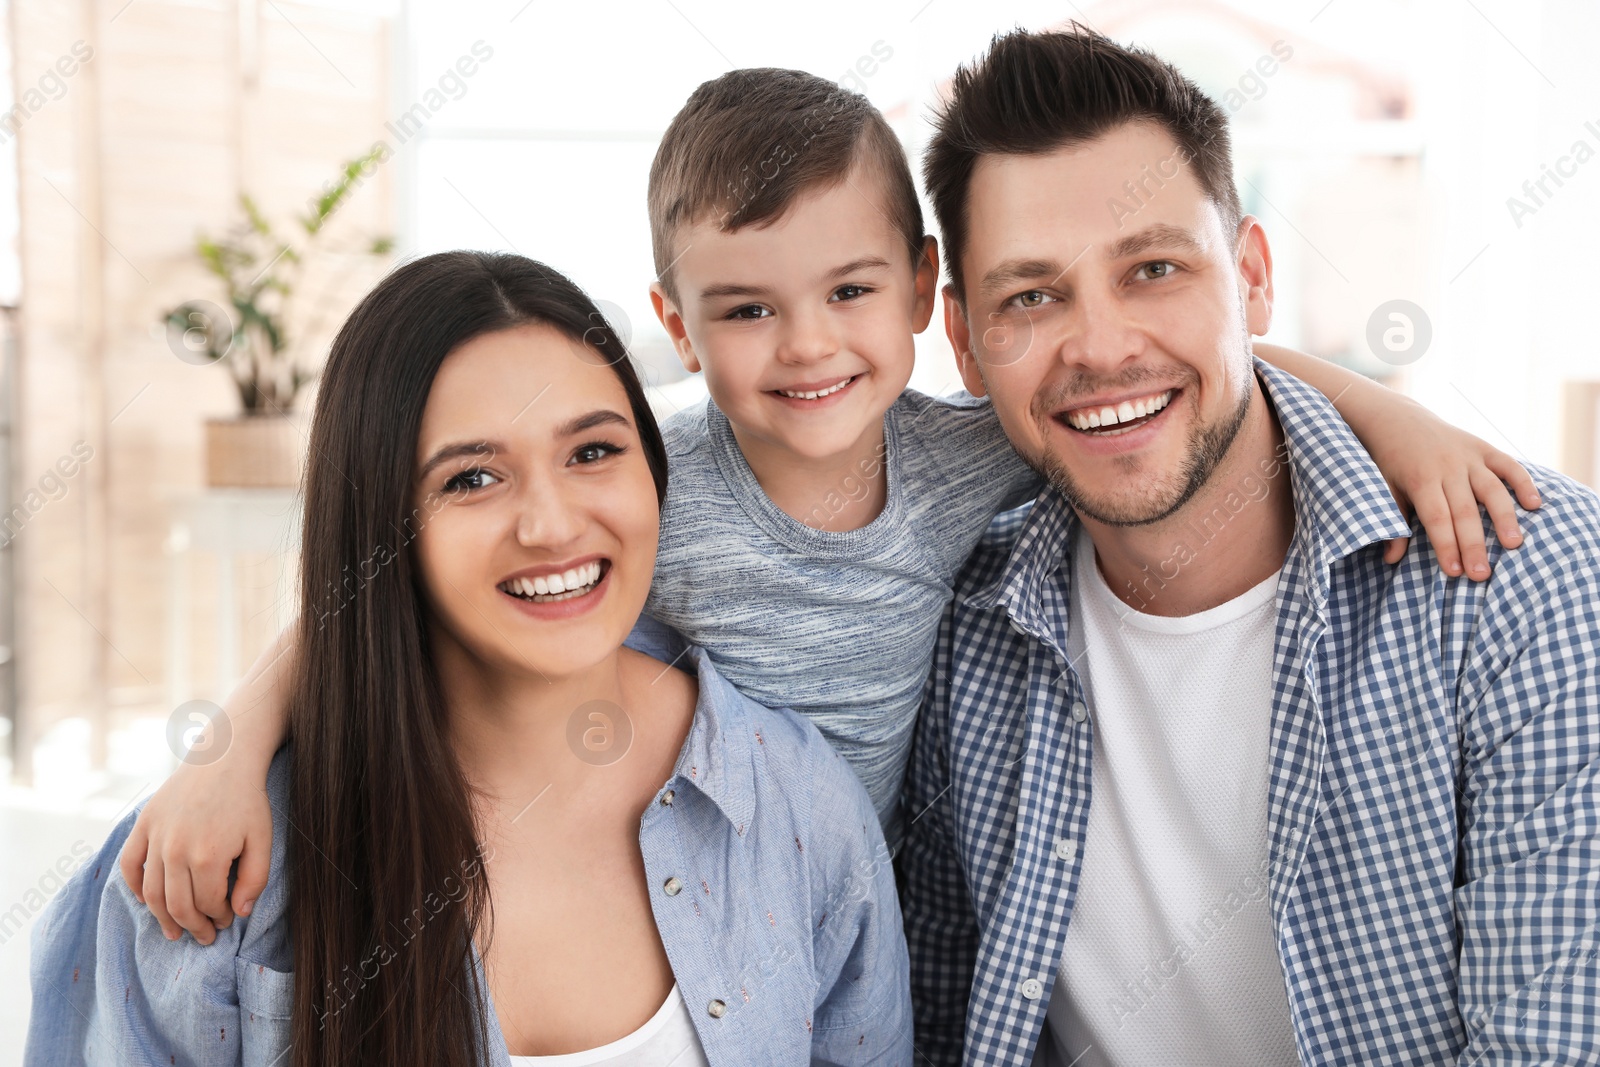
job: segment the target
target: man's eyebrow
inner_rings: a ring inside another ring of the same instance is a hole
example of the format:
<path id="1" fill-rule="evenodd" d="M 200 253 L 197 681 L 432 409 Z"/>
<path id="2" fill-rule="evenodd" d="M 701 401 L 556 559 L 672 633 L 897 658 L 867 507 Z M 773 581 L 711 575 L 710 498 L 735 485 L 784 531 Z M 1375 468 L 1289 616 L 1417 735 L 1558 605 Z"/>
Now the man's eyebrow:
<path id="1" fill-rule="evenodd" d="M 1122 238 L 1109 247 L 1109 256 L 1113 259 L 1122 259 L 1138 255 L 1155 248 L 1166 248 L 1196 253 L 1204 251 L 1203 244 L 1197 236 L 1187 229 L 1163 223 L 1153 225 L 1144 230 Z"/>
<path id="2" fill-rule="evenodd" d="M 890 268 L 890 263 L 885 259 L 878 256 L 867 256 L 855 260 L 830 270 L 823 276 L 828 279 L 837 279 L 869 270 Z"/>
<path id="3" fill-rule="evenodd" d="M 986 295 L 1009 288 L 1016 284 L 1041 278 L 1055 279 L 1066 270 L 1057 261 L 1044 259 L 1016 259 L 1003 262 L 986 273 L 979 284 L 979 292 Z"/>

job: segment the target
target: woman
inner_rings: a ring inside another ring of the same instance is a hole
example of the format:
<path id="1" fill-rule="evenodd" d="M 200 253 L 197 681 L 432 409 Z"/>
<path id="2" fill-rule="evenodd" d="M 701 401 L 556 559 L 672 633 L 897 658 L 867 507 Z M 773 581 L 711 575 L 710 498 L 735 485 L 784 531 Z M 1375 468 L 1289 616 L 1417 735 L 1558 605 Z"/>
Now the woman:
<path id="1" fill-rule="evenodd" d="M 899 912 L 879 826 L 860 783 L 807 722 L 742 699 L 698 650 L 660 647 L 661 661 L 624 646 L 652 581 L 666 454 L 634 370 L 602 316 L 566 277 L 518 256 L 458 252 L 428 257 L 394 271 L 353 313 L 332 348 L 311 434 L 292 736 L 267 775 L 275 831 L 268 890 L 209 947 L 165 938 L 114 862 L 135 818 L 128 815 L 57 899 L 35 934 L 29 1063 L 513 1064 L 749 1064 L 910 1062 L 910 1010 Z M 536 593 L 532 580 L 561 574 L 562 592 Z"/>

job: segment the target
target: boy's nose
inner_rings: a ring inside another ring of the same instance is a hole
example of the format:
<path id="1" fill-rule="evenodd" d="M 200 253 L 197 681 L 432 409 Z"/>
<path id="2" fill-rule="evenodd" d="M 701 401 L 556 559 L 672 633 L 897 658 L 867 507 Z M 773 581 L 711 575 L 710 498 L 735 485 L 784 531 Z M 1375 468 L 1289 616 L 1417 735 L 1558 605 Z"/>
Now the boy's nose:
<path id="1" fill-rule="evenodd" d="M 827 324 L 813 317 L 791 320 L 780 341 L 777 357 L 782 362 L 794 364 L 804 364 L 815 363 L 832 355 L 839 349 L 837 337 Z"/>

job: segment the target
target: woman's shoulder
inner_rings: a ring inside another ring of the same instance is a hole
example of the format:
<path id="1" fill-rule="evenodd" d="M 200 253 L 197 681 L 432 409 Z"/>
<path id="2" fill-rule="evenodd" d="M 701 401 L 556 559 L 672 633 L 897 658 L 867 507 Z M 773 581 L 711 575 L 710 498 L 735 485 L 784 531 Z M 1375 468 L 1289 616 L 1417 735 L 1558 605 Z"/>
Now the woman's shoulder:
<path id="1" fill-rule="evenodd" d="M 247 1037 L 241 1030 L 276 1026 L 288 1017 L 292 952 L 285 907 L 284 843 L 290 828 L 287 823 L 288 758 L 286 749 L 275 757 L 267 786 L 274 814 L 273 858 L 268 883 L 250 917 L 238 917 L 205 947 L 186 934 L 171 942 L 122 876 L 119 858 L 141 809 L 125 815 L 53 899 L 32 932 L 31 975 L 34 1009 L 29 1029 L 27 1062 L 71 1064 L 99 1062 L 92 1050 L 108 1050 L 114 1062 L 162 1062 L 182 1052 L 186 1062 L 225 1063 Z"/>

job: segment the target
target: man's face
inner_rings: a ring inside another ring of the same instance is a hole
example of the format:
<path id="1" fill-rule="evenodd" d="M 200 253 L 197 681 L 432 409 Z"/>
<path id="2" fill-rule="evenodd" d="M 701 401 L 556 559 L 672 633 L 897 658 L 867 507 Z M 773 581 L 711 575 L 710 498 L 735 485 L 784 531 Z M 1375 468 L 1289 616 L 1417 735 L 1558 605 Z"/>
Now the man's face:
<path id="1" fill-rule="evenodd" d="M 1159 522 L 1182 506 L 1209 477 L 1237 434 L 1255 388 L 1248 335 L 1265 333 L 1271 317 L 1271 260 L 1261 226 L 1248 216 L 1232 231 L 1190 172 L 1185 152 L 1158 126 L 1136 122 L 1074 147 L 1034 156 L 984 156 L 977 165 L 968 193 L 969 240 L 961 261 L 967 296 L 965 314 L 947 290 L 946 322 L 969 391 L 989 394 L 1013 446 L 1086 516 L 1114 526 Z"/>

